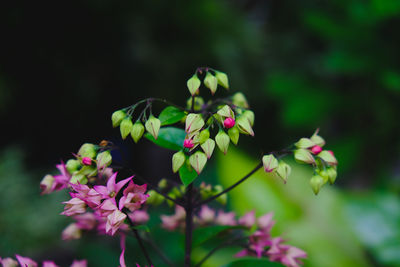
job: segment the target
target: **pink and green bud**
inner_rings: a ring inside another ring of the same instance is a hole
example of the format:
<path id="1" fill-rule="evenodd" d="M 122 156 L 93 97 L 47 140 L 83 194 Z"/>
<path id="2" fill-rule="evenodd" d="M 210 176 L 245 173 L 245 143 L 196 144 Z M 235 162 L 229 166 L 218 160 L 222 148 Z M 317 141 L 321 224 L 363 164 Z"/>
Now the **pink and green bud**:
<path id="1" fill-rule="evenodd" d="M 215 146 L 215 141 L 209 138 L 209 139 L 206 140 L 201 146 L 202 150 L 204 151 L 207 156 L 208 159 L 210 159 L 213 153 Z"/>
<path id="2" fill-rule="evenodd" d="M 11 258 L 7 258 L 1 259 L 0 257 L 0 265 L 1 263 L 3 267 L 18 267 L 18 262 Z"/>
<path id="3" fill-rule="evenodd" d="M 262 159 L 264 170 L 265 172 L 269 173 L 275 171 L 278 167 L 279 164 L 277 159 L 271 154 L 267 155 L 264 155 Z"/>
<path id="4" fill-rule="evenodd" d="M 315 162 L 315 160 L 310 151 L 306 149 L 301 148 L 294 151 L 294 157 L 297 162 L 301 163 L 310 164 L 314 164 Z"/>
<path id="5" fill-rule="evenodd" d="M 122 110 L 117 110 L 119 111 L 115 111 L 112 115 L 112 124 L 114 128 L 119 126 L 123 119 L 127 116 L 125 112 Z"/>
<path id="6" fill-rule="evenodd" d="M 319 146 L 322 147 L 325 145 L 325 141 L 322 137 L 318 135 L 319 131 L 319 129 L 317 129 L 311 137 L 311 142 L 312 140 L 314 144 Z"/>
<path id="7" fill-rule="evenodd" d="M 203 152 L 198 151 L 189 157 L 189 161 L 191 165 L 195 170 L 199 175 L 203 169 L 204 168 L 207 161 L 207 157 L 206 156 Z"/>
<path id="8" fill-rule="evenodd" d="M 229 89 L 229 85 L 228 76 L 224 73 L 219 71 L 215 71 L 215 76 L 217 79 L 218 84 L 227 89 Z"/>
<path id="9" fill-rule="evenodd" d="M 145 126 L 146 130 L 156 139 L 158 138 L 158 134 L 160 129 L 161 123 L 161 121 L 153 116 L 149 116 L 151 117 L 146 121 Z"/>
<path id="10" fill-rule="evenodd" d="M 249 110 L 247 110 L 241 115 L 245 117 L 249 120 L 250 125 L 253 126 L 254 124 L 255 119 L 255 115 L 253 111 Z"/>
<path id="11" fill-rule="evenodd" d="M 184 147 L 190 149 L 194 147 L 194 143 L 192 139 L 185 139 L 183 145 Z"/>
<path id="12" fill-rule="evenodd" d="M 246 116 L 241 115 L 237 120 L 236 123 L 240 132 L 246 134 L 253 136 L 254 136 L 254 132 L 251 125 L 249 121 Z"/>
<path id="13" fill-rule="evenodd" d="M 92 163 L 92 159 L 88 157 L 83 157 L 82 160 L 81 159 L 83 165 L 90 166 Z"/>
<path id="14" fill-rule="evenodd" d="M 232 98 L 232 103 L 237 106 L 240 107 L 245 108 L 249 108 L 249 106 L 246 98 L 242 93 L 238 92 L 239 93 L 235 93 Z"/>
<path id="15" fill-rule="evenodd" d="M 315 144 L 311 139 L 307 138 L 301 138 L 297 143 L 296 141 L 295 146 L 298 148 L 306 148 L 304 149 L 310 148 L 314 146 L 315 146 Z"/>
<path id="16" fill-rule="evenodd" d="M 49 175 L 44 176 L 44 177 L 40 183 L 40 187 L 42 191 L 41 195 L 42 194 L 48 194 L 52 192 L 53 190 L 53 185 L 55 181 L 55 178 L 51 175 L 47 174 Z"/>
<path id="17" fill-rule="evenodd" d="M 313 146 L 311 149 L 310 149 L 313 154 L 316 155 L 317 155 L 322 151 L 322 147 L 318 145 Z"/>
<path id="18" fill-rule="evenodd" d="M 80 148 L 78 152 L 78 156 L 83 158 L 84 157 L 88 157 L 92 159 L 95 158 L 96 154 L 97 154 L 96 150 L 95 145 L 88 143 L 84 143 Z"/>
<path id="19" fill-rule="evenodd" d="M 186 157 L 183 151 L 179 151 L 174 154 L 172 158 L 172 168 L 174 173 L 175 173 L 181 168 L 184 163 L 186 159 Z"/>
<path id="20" fill-rule="evenodd" d="M 211 93 L 214 95 L 217 89 L 218 81 L 216 77 L 209 72 L 207 72 L 206 77 L 204 79 L 204 84 L 206 87 L 210 89 Z"/>
<path id="21" fill-rule="evenodd" d="M 333 152 L 329 150 L 324 150 L 318 154 L 318 158 L 319 156 L 322 160 L 330 165 L 337 165 L 338 163 L 336 158 L 335 157 Z"/>
<path id="22" fill-rule="evenodd" d="M 277 169 L 276 170 L 276 174 L 286 183 L 289 176 L 291 172 L 291 168 L 288 164 L 281 160 L 278 165 Z"/>
<path id="23" fill-rule="evenodd" d="M 73 159 L 71 159 L 67 161 L 65 167 L 66 165 L 66 171 L 67 169 L 68 173 L 73 174 L 74 172 L 79 170 L 82 166 L 79 160 Z"/>
<path id="24" fill-rule="evenodd" d="M 132 131 L 133 125 L 131 118 L 132 117 L 125 117 L 127 118 L 123 119 L 120 125 L 120 132 L 123 139 L 127 139 L 126 138 L 130 133 Z"/>
<path id="25" fill-rule="evenodd" d="M 197 75 L 198 74 L 194 74 L 187 82 L 187 86 L 192 96 L 194 96 L 198 90 L 201 84 L 201 82 Z"/>
<path id="26" fill-rule="evenodd" d="M 239 129 L 237 127 L 233 127 L 228 130 L 228 134 L 233 144 L 237 145 L 239 138 L 240 132 L 239 134 Z"/>
<path id="27" fill-rule="evenodd" d="M 310 184 L 313 191 L 316 196 L 319 192 L 321 188 L 325 183 L 324 178 L 319 175 L 314 175 L 310 180 Z"/>
<path id="28" fill-rule="evenodd" d="M 215 137 L 215 140 L 218 147 L 224 154 L 226 154 L 228 150 L 230 141 L 230 137 L 222 130 L 221 129 Z"/>
<path id="29" fill-rule="evenodd" d="M 193 133 L 200 130 L 204 125 L 204 121 L 201 116 L 200 114 L 193 113 L 189 113 L 186 119 L 185 129 L 186 133 Z"/>
<path id="30" fill-rule="evenodd" d="M 204 99 L 202 97 L 196 96 L 195 97 L 194 102 L 194 106 L 193 110 L 196 111 L 200 110 L 204 104 Z M 190 110 L 192 109 L 192 98 L 189 98 L 187 101 L 187 109 Z"/>
<path id="31" fill-rule="evenodd" d="M 103 169 L 109 166 L 112 162 L 112 157 L 110 151 L 106 150 L 108 151 L 104 151 L 98 154 L 96 158 L 97 164 L 97 168 L 102 169 Z"/>
<path id="32" fill-rule="evenodd" d="M 232 118 L 229 117 L 225 119 L 223 125 L 224 123 L 224 127 L 228 129 L 229 129 L 235 126 L 235 120 Z"/>
<path id="33" fill-rule="evenodd" d="M 208 129 L 205 129 L 201 131 L 199 135 L 199 143 L 202 144 L 207 140 L 209 139 L 210 135 L 210 133 Z"/>
<path id="34" fill-rule="evenodd" d="M 235 118 L 234 113 L 231 108 L 227 105 L 224 106 L 220 109 L 218 110 L 217 114 L 225 118 Z"/>
<path id="35" fill-rule="evenodd" d="M 137 143 L 141 138 L 143 134 L 145 129 L 142 123 L 139 122 L 141 121 L 137 121 L 133 126 L 131 132 L 131 136 L 135 143 Z"/>
<path id="36" fill-rule="evenodd" d="M 65 240 L 71 240 L 80 239 L 82 231 L 81 230 L 76 223 L 72 223 L 65 228 L 62 233 L 62 239 Z"/>

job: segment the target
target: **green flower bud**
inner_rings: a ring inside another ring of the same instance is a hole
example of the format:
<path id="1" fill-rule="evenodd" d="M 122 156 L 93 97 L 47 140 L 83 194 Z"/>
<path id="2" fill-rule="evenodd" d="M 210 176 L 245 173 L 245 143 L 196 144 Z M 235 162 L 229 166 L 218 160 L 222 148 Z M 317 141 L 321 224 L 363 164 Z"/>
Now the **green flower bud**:
<path id="1" fill-rule="evenodd" d="M 164 200 L 164 197 L 153 190 L 149 190 L 147 193 L 149 196 L 146 201 L 146 204 L 154 205 L 156 206 L 162 204 Z"/>
<path id="2" fill-rule="evenodd" d="M 199 175 L 200 174 L 204 167 L 207 161 L 207 157 L 206 156 L 203 152 L 198 151 L 189 157 L 189 161 L 191 165 L 196 171 Z"/>
<path id="3" fill-rule="evenodd" d="M 187 86 L 192 96 L 195 95 L 201 84 L 201 82 L 199 78 L 198 79 L 197 74 L 194 74 L 187 82 Z"/>
<path id="4" fill-rule="evenodd" d="M 213 151 L 215 147 L 215 141 L 209 138 L 209 139 L 206 140 L 201 146 L 201 147 L 207 156 L 208 159 L 210 159 L 212 155 Z"/>
<path id="5" fill-rule="evenodd" d="M 185 130 L 188 133 L 192 133 L 197 131 L 201 129 L 204 125 L 204 121 L 201 116 L 200 114 L 193 113 L 189 113 L 186 119 Z"/>
<path id="6" fill-rule="evenodd" d="M 239 134 L 239 129 L 235 126 L 233 127 L 228 130 L 228 134 L 230 138 L 231 141 L 236 145 L 237 145 L 239 138 L 240 132 Z"/>
<path id="7" fill-rule="evenodd" d="M 95 145 L 88 143 L 84 143 L 80 148 L 78 152 L 78 156 L 81 157 L 88 157 L 92 159 L 96 157 L 97 152 L 96 151 Z"/>
<path id="8" fill-rule="evenodd" d="M 137 121 L 133 126 L 132 130 L 131 131 L 131 136 L 135 143 L 137 143 L 141 138 L 143 134 L 145 129 L 143 125 L 140 121 Z"/>
<path id="9" fill-rule="evenodd" d="M 202 97 L 198 96 L 195 97 L 194 105 L 194 109 L 192 110 L 196 111 L 200 110 L 204 104 L 204 99 Z M 187 101 L 187 109 L 190 110 L 192 109 L 192 98 L 189 98 Z"/>
<path id="10" fill-rule="evenodd" d="M 220 196 L 215 200 L 218 202 L 222 205 L 226 205 L 227 201 L 227 194 L 224 194 Z M 220 185 L 215 185 L 214 188 L 214 194 L 218 194 L 222 192 L 223 191 L 223 187 Z"/>
<path id="11" fill-rule="evenodd" d="M 81 166 L 80 162 L 78 161 L 80 160 L 71 159 L 66 162 L 66 168 L 68 172 L 69 173 L 71 174 L 78 170 Z"/>
<path id="12" fill-rule="evenodd" d="M 133 127 L 133 125 L 132 121 L 130 117 L 125 117 L 127 118 L 123 119 L 120 125 L 120 132 L 123 139 L 127 139 L 126 138 L 130 133 Z"/>
<path id="13" fill-rule="evenodd" d="M 276 170 L 276 174 L 282 179 L 283 179 L 284 183 L 286 183 L 289 176 L 291 172 L 291 168 L 288 164 L 283 161 L 279 161 L 279 162 L 278 166 Z"/>
<path id="14" fill-rule="evenodd" d="M 246 134 L 253 136 L 254 136 L 254 132 L 249 121 L 246 116 L 241 115 L 237 120 L 236 123 L 240 132 Z"/>
<path id="15" fill-rule="evenodd" d="M 227 153 L 229 146 L 230 141 L 230 137 L 222 130 L 221 129 L 215 137 L 215 140 L 217 145 L 221 151 L 225 154 Z"/>
<path id="16" fill-rule="evenodd" d="M 323 160 L 330 165 L 336 165 L 338 164 L 337 160 L 334 155 L 332 151 L 324 150 L 318 154 L 318 158 L 319 157 Z"/>
<path id="17" fill-rule="evenodd" d="M 216 77 L 209 72 L 208 71 L 204 80 L 204 85 L 208 88 L 209 88 L 212 94 L 213 94 L 213 96 L 217 89 L 218 81 Z"/>
<path id="18" fill-rule="evenodd" d="M 208 198 L 212 196 L 213 195 L 215 194 L 213 193 L 211 185 L 209 184 L 206 185 L 203 181 L 200 185 L 199 190 L 201 197 L 203 200 Z"/>
<path id="19" fill-rule="evenodd" d="M 311 137 L 310 139 L 317 145 L 321 147 L 325 145 L 325 141 L 322 137 L 318 135 L 319 129 L 317 129 Z"/>
<path id="20" fill-rule="evenodd" d="M 319 192 L 321 188 L 324 184 L 325 183 L 323 177 L 322 177 L 319 175 L 314 175 L 310 180 L 310 184 L 313 191 L 316 196 Z"/>
<path id="21" fill-rule="evenodd" d="M 328 181 L 332 184 L 335 182 L 337 176 L 337 172 L 335 168 L 336 167 L 329 167 L 319 172 L 319 175 L 323 177 L 325 182 Z"/>
<path id="22" fill-rule="evenodd" d="M 278 160 L 273 156 L 275 155 L 270 154 L 268 155 L 264 155 L 262 159 L 264 170 L 269 173 L 275 171 L 278 167 Z"/>
<path id="23" fill-rule="evenodd" d="M 172 168 L 174 173 L 175 173 L 181 168 L 184 163 L 186 158 L 184 153 L 183 151 L 179 151 L 174 154 L 172 158 Z"/>
<path id="24" fill-rule="evenodd" d="M 224 73 L 219 71 L 215 71 L 215 77 L 217 78 L 218 84 L 222 86 L 227 89 L 229 89 L 229 87 L 228 76 Z"/>
<path id="25" fill-rule="evenodd" d="M 294 154 L 295 160 L 300 163 L 310 164 L 314 164 L 315 162 L 315 160 L 310 151 L 306 149 L 301 148 L 296 150 L 295 149 Z"/>
<path id="26" fill-rule="evenodd" d="M 242 93 L 238 92 L 239 93 L 235 93 L 232 98 L 232 103 L 237 106 L 240 107 L 245 108 L 249 108 L 249 107 L 248 103 L 245 97 Z"/>
<path id="27" fill-rule="evenodd" d="M 209 140 L 210 134 L 210 133 L 208 129 L 205 129 L 201 131 L 199 135 L 199 139 L 198 140 L 200 144 L 203 144 L 208 138 Z"/>
<path id="28" fill-rule="evenodd" d="M 112 161 L 112 157 L 110 151 L 107 150 L 107 151 L 102 152 L 97 155 L 96 159 L 97 163 L 97 167 L 101 169 L 104 168 L 108 167 L 111 163 Z"/>
<path id="29" fill-rule="evenodd" d="M 126 116 L 126 113 L 122 110 L 117 110 L 119 111 L 115 111 L 112 115 L 112 124 L 114 128 L 118 126 L 119 126 L 122 121 Z"/>
<path id="30" fill-rule="evenodd" d="M 96 175 L 98 170 L 97 170 L 96 166 L 84 166 L 75 174 L 79 174 L 90 177 Z"/>
<path id="31" fill-rule="evenodd" d="M 158 187 L 161 189 L 165 189 L 167 187 L 168 183 L 166 179 L 164 178 L 160 180 L 158 184 Z"/>
<path id="32" fill-rule="evenodd" d="M 314 146 L 315 144 L 311 139 L 307 138 L 302 138 L 297 142 L 296 141 L 295 146 L 298 148 L 309 148 Z"/>
<path id="33" fill-rule="evenodd" d="M 234 113 L 231 108 L 227 105 L 223 106 L 222 108 L 218 110 L 217 114 L 218 114 L 223 117 L 227 117 L 234 118 Z"/>
<path id="34" fill-rule="evenodd" d="M 87 184 L 88 181 L 86 176 L 82 174 L 76 173 L 74 174 L 73 174 L 69 182 L 73 184 L 77 184 L 79 182 L 81 184 Z"/>
<path id="35" fill-rule="evenodd" d="M 147 132 L 148 132 L 156 139 L 158 138 L 158 134 L 161 124 L 160 120 L 151 115 L 149 119 L 146 121 L 145 125 Z"/>
<path id="36" fill-rule="evenodd" d="M 243 116 L 247 118 L 248 119 L 251 126 L 255 125 L 254 124 L 255 116 L 254 112 L 250 110 L 246 110 L 243 114 Z"/>

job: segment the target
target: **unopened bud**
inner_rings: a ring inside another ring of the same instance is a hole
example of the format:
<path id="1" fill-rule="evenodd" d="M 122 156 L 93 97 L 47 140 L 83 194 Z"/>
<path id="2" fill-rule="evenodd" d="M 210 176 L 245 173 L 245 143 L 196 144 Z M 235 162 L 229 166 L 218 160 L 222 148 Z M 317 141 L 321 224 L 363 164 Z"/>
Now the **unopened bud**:
<path id="1" fill-rule="evenodd" d="M 229 129 L 235 126 L 235 120 L 232 118 L 229 117 L 225 119 L 224 122 L 224 127 L 228 129 Z"/>
<path id="2" fill-rule="evenodd" d="M 325 141 L 322 137 L 318 135 L 319 131 L 319 129 L 317 129 L 311 137 L 310 139 L 315 143 L 313 144 L 315 144 L 322 147 L 323 146 L 325 145 Z"/>
<path id="3" fill-rule="evenodd" d="M 324 150 L 318 154 L 318 158 L 319 157 L 323 160 L 330 165 L 336 165 L 338 164 L 337 160 L 334 155 L 332 151 Z"/>
<path id="4" fill-rule="evenodd" d="M 65 167 L 66 165 L 66 170 L 71 174 L 78 170 L 81 166 L 81 165 L 79 161 L 80 160 L 73 159 L 71 159 L 67 161 Z"/>
<path id="5" fill-rule="evenodd" d="M 228 118 L 228 117 L 230 118 L 234 118 L 234 113 L 231 108 L 227 105 L 224 106 L 220 109 L 218 110 L 217 114 L 218 114 L 223 117 Z"/>
<path id="6" fill-rule="evenodd" d="M 225 154 L 227 153 L 229 147 L 230 139 L 228 135 L 222 130 L 221 129 L 215 137 L 215 140 L 217 145 L 221 151 Z"/>
<path id="7" fill-rule="evenodd" d="M 120 132 L 123 139 L 127 139 L 126 138 L 130 133 L 132 131 L 133 125 L 132 121 L 130 117 L 125 117 L 127 118 L 123 119 L 120 125 Z"/>
<path id="8" fill-rule="evenodd" d="M 184 151 L 179 151 L 174 154 L 172 158 L 172 164 L 173 172 L 175 173 L 181 168 L 184 163 L 186 158 L 184 153 L 182 152 Z"/>
<path id="9" fill-rule="evenodd" d="M 262 159 L 264 170 L 269 173 L 275 171 L 278 167 L 278 160 L 273 156 L 275 155 L 270 154 L 268 155 L 264 155 Z"/>
<path id="10" fill-rule="evenodd" d="M 160 120 L 151 115 L 149 119 L 146 121 L 145 126 L 147 131 L 156 139 L 158 138 L 158 135 L 161 124 Z"/>
<path id="11" fill-rule="evenodd" d="M 112 115 L 112 124 L 114 128 L 118 126 L 119 126 L 122 121 L 126 116 L 126 113 L 122 110 L 117 110 L 119 111 L 115 111 Z"/>
<path id="12" fill-rule="evenodd" d="M 190 149 L 194 147 L 194 143 L 192 139 L 185 139 L 183 145 L 184 147 Z"/>
<path id="13" fill-rule="evenodd" d="M 218 202 L 222 205 L 226 205 L 227 201 L 227 194 L 224 194 L 220 196 L 215 200 Z M 214 194 L 218 194 L 222 192 L 223 190 L 223 189 L 222 185 L 215 185 L 213 189 L 214 193 Z"/>
<path id="14" fill-rule="evenodd" d="M 316 145 L 311 148 L 311 152 L 316 155 L 317 155 L 322 151 L 322 147 L 318 145 Z"/>
<path id="15" fill-rule="evenodd" d="M 337 176 L 337 172 L 335 168 L 336 167 L 329 167 L 324 170 L 318 173 L 324 178 L 324 180 L 331 182 L 329 183 L 332 184 L 335 182 Z"/>
<path id="16" fill-rule="evenodd" d="M 133 126 L 132 130 L 131 131 L 131 136 L 135 143 L 137 143 L 139 141 L 143 134 L 145 129 L 143 125 L 140 121 L 137 121 Z"/>
<path id="17" fill-rule="evenodd" d="M 87 166 L 91 165 L 92 161 L 92 159 L 88 157 L 83 157 L 81 161 L 82 161 L 82 164 Z"/>
<path id="18" fill-rule="evenodd" d="M 215 72 L 215 77 L 217 78 L 218 84 L 222 86 L 227 89 L 229 89 L 229 86 L 228 77 L 225 73 L 218 71 Z"/>
<path id="19" fill-rule="evenodd" d="M 199 175 L 200 174 L 204 167 L 207 161 L 207 157 L 206 156 L 203 152 L 198 151 L 189 157 L 189 161 L 191 165 L 196 171 Z"/>
<path id="20" fill-rule="evenodd" d="M 168 181 L 164 178 L 163 178 L 159 181 L 158 186 L 160 189 L 165 189 L 167 187 L 168 183 Z"/>
<path id="21" fill-rule="evenodd" d="M 204 80 L 204 85 L 208 88 L 209 88 L 212 94 L 213 94 L 213 96 L 217 89 L 218 81 L 216 77 L 209 72 L 208 71 Z"/>
<path id="22" fill-rule="evenodd" d="M 316 196 L 319 192 L 321 188 L 324 184 L 324 178 L 319 175 L 314 175 L 310 180 L 310 184 L 313 191 Z"/>
<path id="23" fill-rule="evenodd" d="M 276 168 L 276 173 L 282 180 L 283 178 L 284 183 L 286 183 L 289 176 L 291 172 L 291 168 L 288 164 L 281 160 L 278 165 L 277 170 Z"/>
<path id="24" fill-rule="evenodd" d="M 164 200 L 164 197 L 153 190 L 149 190 L 147 193 L 149 196 L 146 201 L 146 204 L 154 205 L 156 206 L 162 204 Z"/>
<path id="25" fill-rule="evenodd" d="M 208 129 L 205 129 L 201 131 L 199 135 L 199 143 L 202 144 L 208 139 L 209 139 L 210 135 L 210 133 Z"/>
<path id="26" fill-rule="evenodd" d="M 312 164 L 315 163 L 315 159 L 314 158 L 310 152 L 309 150 L 300 148 L 300 149 L 295 150 L 294 153 L 295 160 L 300 163 Z"/>
<path id="27" fill-rule="evenodd" d="M 96 158 L 97 162 L 97 167 L 101 169 L 103 169 L 107 167 L 111 164 L 112 160 L 112 157 L 110 151 L 107 150 L 107 151 L 102 152 L 98 154 Z"/>
<path id="28" fill-rule="evenodd" d="M 196 111 L 200 110 L 204 104 L 204 99 L 202 97 L 196 96 L 195 97 L 194 102 L 194 106 L 193 110 Z M 187 101 L 187 109 L 190 110 L 192 109 L 192 100 L 193 102 L 192 98 L 189 98 Z"/>
<path id="29" fill-rule="evenodd" d="M 245 108 L 249 108 L 249 107 L 248 103 L 245 97 L 242 93 L 238 92 L 239 93 L 235 93 L 232 98 L 232 103 L 237 106 L 240 107 Z"/>
<path id="30" fill-rule="evenodd" d="M 52 192 L 52 187 L 54 183 L 55 179 L 53 176 L 48 174 L 49 175 L 44 176 L 44 177 L 40 183 L 40 187 L 42 191 L 41 194 L 48 194 Z"/>
<path id="31" fill-rule="evenodd" d="M 68 240 L 79 239 L 81 236 L 81 230 L 76 223 L 72 223 L 65 228 L 62 233 L 62 239 L 64 240 Z"/>
<path id="32" fill-rule="evenodd" d="M 241 115 L 245 117 L 249 120 L 251 126 L 255 125 L 254 124 L 255 116 L 254 112 L 250 110 L 247 110 Z"/>
<path id="33" fill-rule="evenodd" d="M 82 145 L 78 152 L 78 156 L 83 157 L 95 158 L 96 154 L 97 154 L 96 149 L 94 145 L 89 143 L 86 143 Z"/>
<path id="34" fill-rule="evenodd" d="M 239 138 L 240 132 L 239 134 L 239 129 L 237 127 L 233 127 L 228 130 L 228 134 L 233 144 L 237 145 Z"/>
<path id="35" fill-rule="evenodd" d="M 187 82 L 187 86 L 192 96 L 195 95 L 201 84 L 201 82 L 199 78 L 198 79 L 197 74 L 194 74 Z"/>
<path id="36" fill-rule="evenodd" d="M 238 125 L 239 131 L 245 134 L 247 134 L 253 136 L 254 136 L 254 132 L 248 119 L 242 115 L 237 119 L 236 124 Z"/>
<path id="37" fill-rule="evenodd" d="M 201 116 L 200 114 L 193 113 L 189 113 L 186 119 L 185 130 L 188 133 L 192 133 L 197 131 L 201 129 L 204 125 L 204 121 Z"/>
<path id="38" fill-rule="evenodd" d="M 210 159 L 212 155 L 213 151 L 215 147 L 215 141 L 209 138 L 209 139 L 206 140 L 201 146 L 201 147 L 207 156 L 208 159 Z"/>
<path id="39" fill-rule="evenodd" d="M 295 146 L 298 148 L 309 148 L 314 146 L 315 144 L 311 139 L 307 138 L 302 138 L 297 142 L 296 141 Z"/>

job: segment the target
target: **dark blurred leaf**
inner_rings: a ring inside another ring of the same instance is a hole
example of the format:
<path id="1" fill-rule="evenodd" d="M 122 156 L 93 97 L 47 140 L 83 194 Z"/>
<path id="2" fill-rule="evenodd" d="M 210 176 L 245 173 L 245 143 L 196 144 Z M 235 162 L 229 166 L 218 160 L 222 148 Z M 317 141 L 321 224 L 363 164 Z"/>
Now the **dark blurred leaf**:
<path id="1" fill-rule="evenodd" d="M 177 108 L 172 106 L 168 106 L 161 112 L 158 118 L 161 122 L 161 124 L 162 126 L 171 124 L 175 123 L 179 121 L 185 116 L 185 112 Z"/>
<path id="2" fill-rule="evenodd" d="M 384 86 L 390 90 L 400 92 L 400 73 L 395 71 L 387 71 L 382 74 L 381 80 Z"/>
<path id="3" fill-rule="evenodd" d="M 194 230 L 193 235 L 193 247 L 199 246 L 208 240 L 223 232 L 227 230 L 241 228 L 237 226 L 232 226 L 214 225 L 216 226 L 212 226 L 200 227 Z"/>
<path id="4" fill-rule="evenodd" d="M 285 266 L 281 264 L 276 262 L 270 262 L 269 260 L 265 259 L 245 258 L 229 263 L 229 264 L 222 267 L 226 267 L 271 267 L 280 267 Z"/>
<path id="5" fill-rule="evenodd" d="M 179 175 L 182 182 L 186 187 L 196 179 L 198 175 L 194 169 L 189 166 L 185 163 L 179 170 Z"/>
<path id="6" fill-rule="evenodd" d="M 177 151 L 182 149 L 184 139 L 185 139 L 186 134 L 184 130 L 179 128 L 171 127 L 160 128 L 157 140 L 151 135 L 148 133 L 145 134 L 145 137 L 154 143 L 160 146 L 168 149 L 175 150 Z"/>

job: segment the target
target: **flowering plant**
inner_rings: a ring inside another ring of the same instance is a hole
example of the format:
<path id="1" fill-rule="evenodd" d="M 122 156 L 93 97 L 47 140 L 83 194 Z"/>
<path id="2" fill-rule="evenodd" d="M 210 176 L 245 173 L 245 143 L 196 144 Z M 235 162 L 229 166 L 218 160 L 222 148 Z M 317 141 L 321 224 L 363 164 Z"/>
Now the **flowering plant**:
<path id="1" fill-rule="evenodd" d="M 116 148 L 110 141 L 102 141 L 97 145 L 89 143 L 83 144 L 73 158 L 57 165 L 58 175 L 46 175 L 41 182 L 42 194 L 65 189 L 70 191 L 70 199 L 64 202 L 64 211 L 60 214 L 71 217 L 74 221 L 61 233 L 64 240 L 78 239 L 85 231 L 95 231 L 100 234 L 119 237 L 121 246 L 120 266 L 125 267 L 126 235 L 131 234 L 135 237 L 149 266 L 154 266 L 147 246 L 151 246 L 168 266 L 176 266 L 150 239 L 146 232 L 146 224 L 151 214 L 152 207 L 166 203 L 175 207 L 175 213 L 171 215 L 161 215 L 161 227 L 168 231 L 180 231 L 185 233 L 183 266 L 190 266 L 194 263 L 191 256 L 192 246 L 202 244 L 217 237 L 217 245 L 194 266 L 200 266 L 219 249 L 226 246 L 241 246 L 235 256 L 262 258 L 273 264 L 267 266 L 279 266 L 298 267 L 306 256 L 305 251 L 287 244 L 282 237 L 271 235 L 271 229 L 275 223 L 272 212 L 256 218 L 254 210 L 237 219 L 234 212 L 217 211 L 208 205 L 214 200 L 223 206 L 227 200 L 226 193 L 238 186 L 261 168 L 286 182 L 291 172 L 291 167 L 281 159 L 292 154 L 297 162 L 312 165 L 314 174 L 309 181 L 312 189 L 317 195 L 323 185 L 335 182 L 337 161 L 332 151 L 324 150 L 325 140 L 316 132 L 309 138 L 302 138 L 287 149 L 271 152 L 260 157 L 258 164 L 244 176 L 228 187 L 206 184 L 200 177 L 207 163 L 212 157 L 216 147 L 226 155 L 231 144 L 238 145 L 240 135 L 255 136 L 253 128 L 255 117 L 243 93 L 236 93 L 230 97 L 205 100 L 200 96 L 201 85 L 209 89 L 213 97 L 219 86 L 229 90 L 228 76 L 224 73 L 210 68 L 198 68 L 195 73 L 186 83 L 191 95 L 184 108 L 163 99 L 149 98 L 112 113 L 112 125 L 119 128 L 123 140 L 130 136 L 136 144 L 143 136 L 158 146 L 176 151 L 171 160 L 173 173 L 178 173 L 181 183 L 177 184 L 172 179 L 162 179 L 155 183 L 135 173 L 114 159 L 112 155 Z M 33 260 L 17 255 L 17 260 L 21 266 L 38 266 Z M 157 101 L 167 105 L 158 116 L 154 116 L 152 108 Z M 0 260 L 3 266 L 17 266 L 17 262 L 10 258 Z M 75 261 L 72 266 L 86 266 L 86 261 Z M 121 171 L 133 172 L 130 177 L 121 177 Z M 54 262 L 43 262 L 46 267 L 57 266 Z M 194 238 L 194 230 L 200 233 Z"/>

